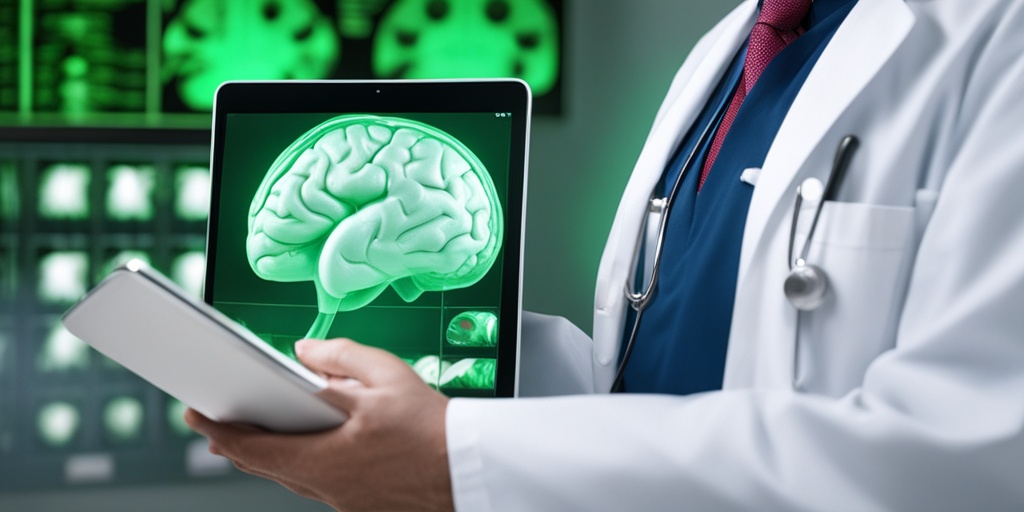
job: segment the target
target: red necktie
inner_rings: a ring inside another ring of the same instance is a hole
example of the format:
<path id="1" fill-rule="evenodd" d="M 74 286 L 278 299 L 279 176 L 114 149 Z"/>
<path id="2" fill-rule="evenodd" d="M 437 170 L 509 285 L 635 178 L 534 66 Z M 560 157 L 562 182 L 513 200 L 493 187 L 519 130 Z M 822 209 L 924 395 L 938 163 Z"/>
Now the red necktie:
<path id="1" fill-rule="evenodd" d="M 764 0 L 756 23 L 751 32 L 746 59 L 739 85 L 717 131 L 702 169 L 699 185 L 702 187 L 742 103 L 766 67 L 776 55 L 803 33 L 800 24 L 811 6 L 812 0 Z"/>

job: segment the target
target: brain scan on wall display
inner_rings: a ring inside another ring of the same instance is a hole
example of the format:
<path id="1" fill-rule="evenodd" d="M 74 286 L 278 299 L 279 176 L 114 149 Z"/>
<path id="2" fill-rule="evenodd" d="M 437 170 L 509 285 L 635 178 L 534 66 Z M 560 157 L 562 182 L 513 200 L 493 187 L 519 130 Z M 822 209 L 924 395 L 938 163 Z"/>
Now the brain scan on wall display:
<path id="1" fill-rule="evenodd" d="M 215 89 L 224 81 L 235 80 L 317 79 L 330 77 L 341 53 L 340 40 L 333 25 L 312 0 L 186 0 L 178 13 L 168 24 L 163 35 L 164 79 L 172 84 L 182 103 L 192 110 L 211 110 Z"/>
<path id="2" fill-rule="evenodd" d="M 555 16 L 550 6 L 541 0 L 396 0 L 383 16 L 375 37 L 373 49 L 373 69 L 378 77 L 393 78 L 519 77 L 528 83 L 535 95 L 542 96 L 552 89 L 558 74 L 558 34 Z"/>

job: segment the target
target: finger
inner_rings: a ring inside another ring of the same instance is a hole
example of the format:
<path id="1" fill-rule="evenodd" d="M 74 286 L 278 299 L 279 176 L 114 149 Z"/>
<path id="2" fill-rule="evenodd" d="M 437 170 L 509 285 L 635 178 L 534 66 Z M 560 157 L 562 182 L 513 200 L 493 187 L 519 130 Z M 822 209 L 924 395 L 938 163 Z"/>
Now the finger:
<path id="1" fill-rule="evenodd" d="M 271 480 L 285 487 L 295 493 L 313 499 L 322 500 L 322 495 L 311 487 L 287 477 L 281 474 L 277 474 L 258 469 L 237 461 L 232 461 L 236 468 L 246 473 L 266 479 Z"/>
<path id="2" fill-rule="evenodd" d="M 204 432 L 209 431 L 216 425 L 216 423 L 194 409 L 188 408 L 184 414 L 184 419 L 187 425 L 194 431 L 205 436 Z"/>
<path id="3" fill-rule="evenodd" d="M 224 451 L 223 447 L 231 440 L 249 434 L 255 434 L 255 430 L 217 422 L 212 420 L 193 409 L 188 409 L 185 414 L 185 421 L 192 429 L 201 435 L 209 439 L 211 452 L 220 455 L 227 455 Z"/>
<path id="4" fill-rule="evenodd" d="M 304 497 L 320 501 L 325 501 L 324 495 L 320 492 L 312 487 L 301 481 L 304 478 L 300 476 L 298 481 L 289 474 L 278 472 L 274 472 L 257 468 L 236 460 L 232 460 L 233 465 L 239 470 L 248 474 L 273 481 L 293 492 Z"/>
<path id="5" fill-rule="evenodd" d="M 299 435 L 275 434 L 248 426 L 240 426 L 216 422 L 191 409 L 186 412 L 186 421 L 191 428 L 208 439 L 211 453 L 229 458 L 237 465 L 242 465 L 251 470 L 267 474 L 286 472 L 303 463 L 303 454 L 312 444 L 308 438 L 316 434 Z"/>
<path id="6" fill-rule="evenodd" d="M 295 344 L 295 351 L 300 360 L 312 370 L 335 376 L 353 378 L 368 386 L 375 386 L 401 376 L 404 372 L 411 371 L 404 362 L 386 351 L 364 345 L 346 339 L 324 340 L 301 340 Z"/>
<path id="7" fill-rule="evenodd" d="M 368 389 L 360 381 L 348 378 L 340 377 L 328 377 L 328 387 L 318 392 L 317 395 L 335 407 L 350 414 L 358 408 L 357 402 L 362 391 Z"/>

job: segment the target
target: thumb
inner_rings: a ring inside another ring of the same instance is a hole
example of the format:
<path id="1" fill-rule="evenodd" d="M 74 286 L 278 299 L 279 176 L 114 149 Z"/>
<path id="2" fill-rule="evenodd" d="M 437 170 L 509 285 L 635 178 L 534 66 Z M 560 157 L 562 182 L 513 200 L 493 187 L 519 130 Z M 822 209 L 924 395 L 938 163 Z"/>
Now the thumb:
<path id="1" fill-rule="evenodd" d="M 329 376 L 354 378 L 367 386 L 374 386 L 398 377 L 397 369 L 406 370 L 407 365 L 387 351 L 363 345 L 347 339 L 323 340 L 301 340 L 295 344 L 295 351 L 300 361 L 312 370 Z"/>

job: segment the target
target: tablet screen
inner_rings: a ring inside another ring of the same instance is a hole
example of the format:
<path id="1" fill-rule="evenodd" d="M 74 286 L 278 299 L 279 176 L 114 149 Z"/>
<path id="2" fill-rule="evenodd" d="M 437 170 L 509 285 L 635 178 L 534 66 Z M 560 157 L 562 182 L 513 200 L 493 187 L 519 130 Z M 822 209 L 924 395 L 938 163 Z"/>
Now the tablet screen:
<path id="1" fill-rule="evenodd" d="M 291 358 L 296 339 L 345 337 L 388 350 L 404 360 L 429 384 L 452 396 L 508 396 L 514 374 L 515 351 L 501 348 L 516 345 L 518 335 L 522 194 L 522 157 L 513 156 L 515 113 L 506 111 L 465 112 L 393 111 L 253 112 L 224 112 L 215 138 L 207 288 L 206 301 Z"/>

